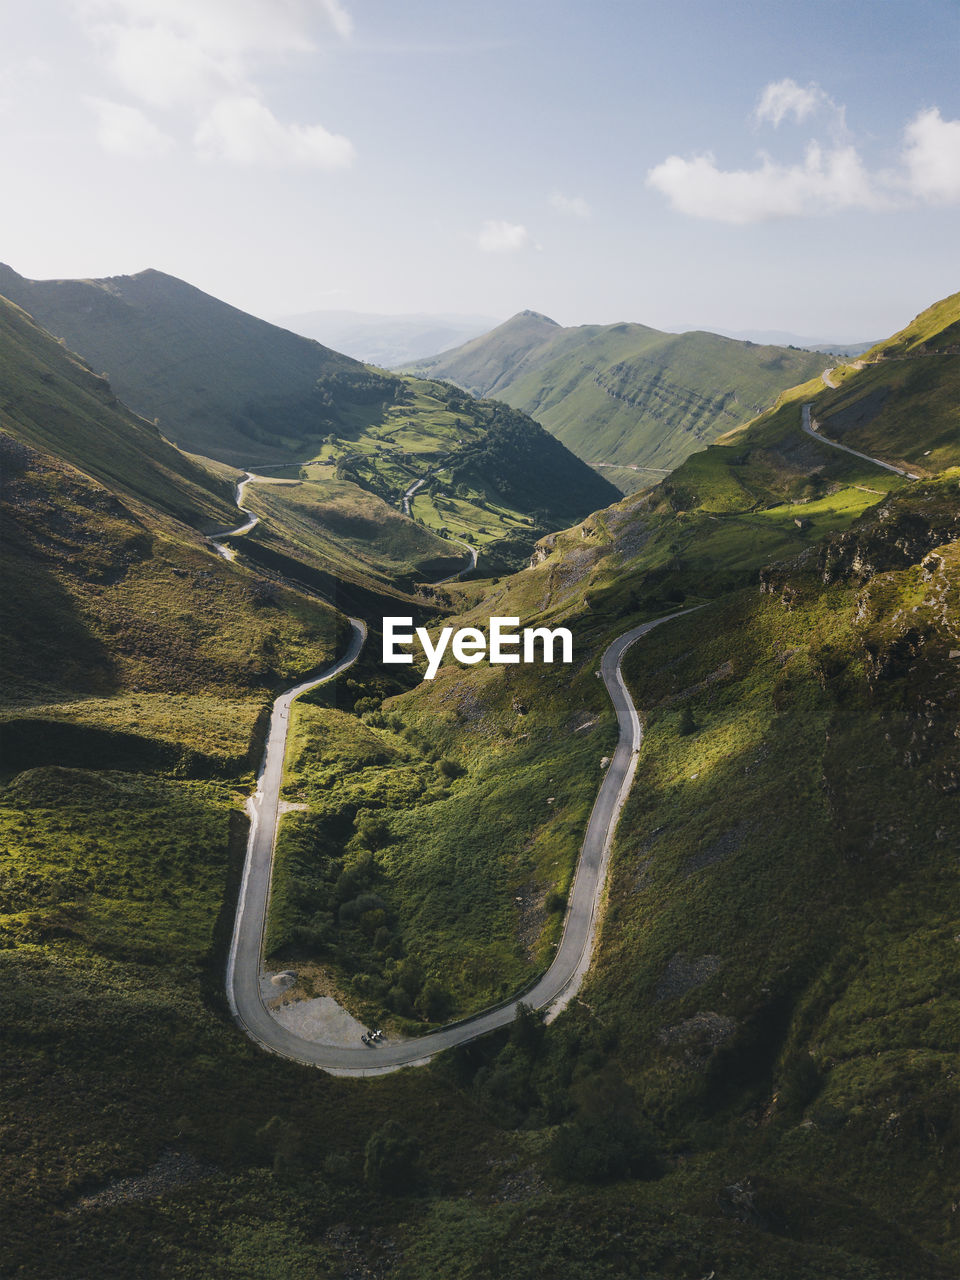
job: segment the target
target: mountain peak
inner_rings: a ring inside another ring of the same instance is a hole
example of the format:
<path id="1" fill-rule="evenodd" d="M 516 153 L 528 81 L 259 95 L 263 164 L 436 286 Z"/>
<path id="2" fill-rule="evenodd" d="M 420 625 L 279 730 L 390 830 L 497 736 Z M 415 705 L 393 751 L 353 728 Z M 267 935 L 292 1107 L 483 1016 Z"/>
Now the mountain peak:
<path id="1" fill-rule="evenodd" d="M 557 328 L 561 327 L 558 323 L 551 318 L 543 314 L 530 309 L 526 309 L 513 316 L 512 320 L 531 319 L 539 321 Z"/>

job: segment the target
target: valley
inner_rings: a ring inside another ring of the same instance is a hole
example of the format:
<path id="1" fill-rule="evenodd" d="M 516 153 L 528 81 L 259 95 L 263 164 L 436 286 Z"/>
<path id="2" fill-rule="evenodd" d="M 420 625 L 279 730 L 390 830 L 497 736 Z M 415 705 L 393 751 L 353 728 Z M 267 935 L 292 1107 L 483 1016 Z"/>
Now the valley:
<path id="1" fill-rule="evenodd" d="M 565 330 L 534 313 L 458 367 L 426 368 L 427 378 L 378 371 L 256 320 L 158 272 L 98 281 L 31 282 L 4 268 L 0 286 L 5 577 L 0 997 L 10 1048 L 5 1071 L 7 1260 L 13 1275 L 305 1275 L 464 1276 L 624 1275 L 637 1261 L 651 1276 L 732 1275 L 748 1280 L 947 1280 L 956 1263 L 955 869 L 960 527 L 959 294 L 824 378 L 822 356 L 729 344 L 746 412 L 697 344 L 633 325 Z M 383 666 L 378 651 L 383 618 L 399 614 L 426 628 L 489 627 L 493 615 L 574 634 L 572 663 L 492 665 Z M 557 397 L 599 463 L 634 468 L 639 487 L 623 495 L 565 447 L 561 416 L 537 426 L 507 373 L 506 348 Z M 332 999 L 383 1042 L 329 1045 L 280 1024 L 263 973 L 290 972 L 285 1008 Z M 661 415 L 616 398 L 582 370 L 584 340 L 664 399 Z M 131 1184 L 168 1165 L 182 1171 L 157 1194 L 131 1193 Z M 234 377 L 228 351 L 239 342 L 250 385 Z M 670 373 L 639 376 L 656 348 Z M 679 378 L 697 363 L 707 390 Z M 750 382 L 766 360 L 777 379 Z"/>

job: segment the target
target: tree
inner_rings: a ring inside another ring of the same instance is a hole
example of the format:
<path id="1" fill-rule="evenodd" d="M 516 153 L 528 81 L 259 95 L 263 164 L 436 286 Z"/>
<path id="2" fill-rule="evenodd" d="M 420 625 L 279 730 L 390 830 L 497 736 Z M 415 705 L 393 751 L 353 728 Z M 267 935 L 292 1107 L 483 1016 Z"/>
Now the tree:
<path id="1" fill-rule="evenodd" d="M 364 1155 L 364 1178 L 367 1184 L 375 1190 L 392 1194 L 398 1194 L 411 1190 L 418 1180 L 420 1172 L 420 1147 L 416 1140 L 397 1119 L 390 1119 L 379 1129 L 372 1134 L 366 1145 Z"/>
<path id="2" fill-rule="evenodd" d="M 682 736 L 688 736 L 697 731 L 699 727 L 694 717 L 691 707 L 688 703 L 682 710 L 678 723 L 678 733 Z"/>
<path id="3" fill-rule="evenodd" d="M 646 1179 L 658 1177 L 664 1171 L 654 1138 L 638 1117 L 635 1095 L 615 1065 L 609 1065 L 594 1074 L 580 1078 L 570 1092 L 577 1107 L 577 1114 L 572 1122 L 559 1127 L 549 1152 L 550 1163 L 555 1173 L 569 1181 L 600 1183 L 630 1176 Z"/>

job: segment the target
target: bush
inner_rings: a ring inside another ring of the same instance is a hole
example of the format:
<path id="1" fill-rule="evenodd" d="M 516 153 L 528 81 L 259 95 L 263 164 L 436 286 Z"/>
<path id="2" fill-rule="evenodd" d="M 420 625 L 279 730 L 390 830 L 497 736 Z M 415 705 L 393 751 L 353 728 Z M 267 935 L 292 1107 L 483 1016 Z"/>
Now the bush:
<path id="1" fill-rule="evenodd" d="M 372 1135 L 366 1145 L 364 1153 L 364 1178 L 368 1186 L 378 1191 L 394 1194 L 410 1191 L 418 1183 L 420 1172 L 420 1148 L 415 1138 L 396 1119 L 390 1119 Z"/>

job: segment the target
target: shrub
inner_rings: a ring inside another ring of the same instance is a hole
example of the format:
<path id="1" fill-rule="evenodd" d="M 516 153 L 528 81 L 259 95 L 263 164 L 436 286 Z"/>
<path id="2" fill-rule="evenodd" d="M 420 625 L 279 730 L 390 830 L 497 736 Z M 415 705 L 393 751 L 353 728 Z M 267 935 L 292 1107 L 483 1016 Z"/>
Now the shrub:
<path id="1" fill-rule="evenodd" d="M 364 1153 L 364 1178 L 368 1186 L 378 1191 L 397 1194 L 409 1191 L 416 1185 L 419 1177 L 420 1148 L 416 1140 L 397 1119 L 390 1119 L 378 1130 L 372 1134 L 366 1145 Z"/>

